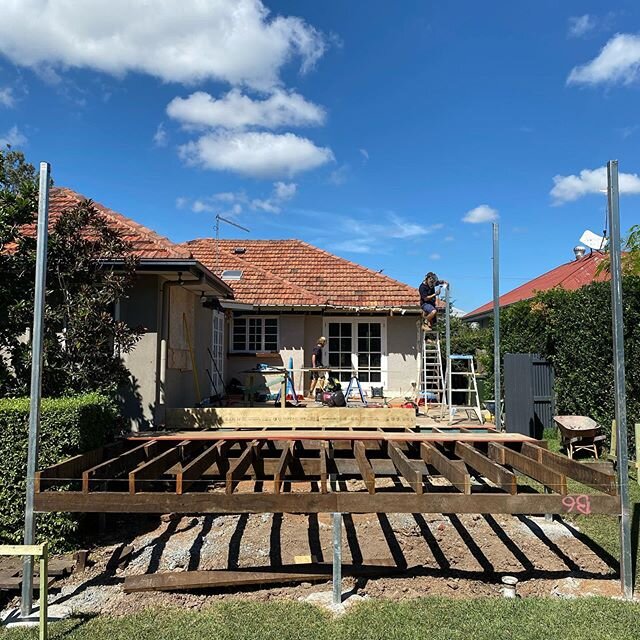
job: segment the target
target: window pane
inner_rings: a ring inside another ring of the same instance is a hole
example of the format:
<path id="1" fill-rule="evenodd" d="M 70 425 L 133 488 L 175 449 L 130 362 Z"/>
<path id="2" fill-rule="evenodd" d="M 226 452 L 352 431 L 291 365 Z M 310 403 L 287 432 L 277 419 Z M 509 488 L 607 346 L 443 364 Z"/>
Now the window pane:
<path id="1" fill-rule="evenodd" d="M 369 327 L 370 326 L 366 323 L 359 323 L 358 326 L 358 336 L 361 337 L 365 337 L 369 335 L 368 329 Z"/>
<path id="2" fill-rule="evenodd" d="M 370 355 L 370 366 L 373 367 L 381 367 L 381 355 L 379 354 L 374 354 L 376 353 Z"/>
<path id="3" fill-rule="evenodd" d="M 351 366 L 351 354 L 349 353 L 344 353 L 340 354 L 340 367 L 343 368 L 350 368 Z"/>
<path id="4" fill-rule="evenodd" d="M 367 372 L 359 372 L 359 378 L 360 382 L 364 382 L 365 383 L 370 381 L 369 378 L 369 373 Z"/>
<path id="5" fill-rule="evenodd" d="M 332 351 L 338 351 L 339 349 L 339 338 L 329 338 L 329 350 Z"/>
<path id="6" fill-rule="evenodd" d="M 373 382 L 381 382 L 381 373 L 379 372 L 371 372 L 370 377 L 370 381 Z"/>
<path id="7" fill-rule="evenodd" d="M 277 351 L 277 341 L 274 340 L 272 341 L 265 340 L 265 345 L 264 347 L 265 351 Z"/>
<path id="8" fill-rule="evenodd" d="M 341 350 L 351 352 L 351 350 L 352 342 L 350 336 L 349 338 L 341 338 L 340 342 L 341 344 Z"/>
<path id="9" fill-rule="evenodd" d="M 369 335 L 370 335 L 374 337 L 380 337 L 381 335 L 381 324 L 379 323 L 372 323 L 368 325 L 369 327 Z"/>
<path id="10" fill-rule="evenodd" d="M 351 337 L 352 335 L 352 327 L 351 323 L 343 323 L 341 324 L 342 330 L 341 332 L 342 336 L 346 336 Z"/>
<path id="11" fill-rule="evenodd" d="M 361 353 L 369 351 L 369 347 L 368 340 L 367 338 L 358 338 L 358 352 Z"/>
<path id="12" fill-rule="evenodd" d="M 340 325 L 337 323 L 329 323 L 329 336 L 339 336 L 339 331 Z"/>
<path id="13" fill-rule="evenodd" d="M 332 351 L 329 355 L 329 366 L 334 367 L 338 367 L 340 362 L 340 358 L 338 353 Z"/>
<path id="14" fill-rule="evenodd" d="M 371 338 L 370 341 L 370 351 L 373 352 L 381 352 L 381 338 Z"/>
<path id="15" fill-rule="evenodd" d="M 266 319 L 265 320 L 265 327 L 268 327 L 277 328 L 278 321 L 277 318 L 268 318 Z"/>
<path id="16" fill-rule="evenodd" d="M 367 354 L 361 353 L 359 354 L 358 355 L 358 368 L 367 368 L 369 365 L 369 357 Z"/>

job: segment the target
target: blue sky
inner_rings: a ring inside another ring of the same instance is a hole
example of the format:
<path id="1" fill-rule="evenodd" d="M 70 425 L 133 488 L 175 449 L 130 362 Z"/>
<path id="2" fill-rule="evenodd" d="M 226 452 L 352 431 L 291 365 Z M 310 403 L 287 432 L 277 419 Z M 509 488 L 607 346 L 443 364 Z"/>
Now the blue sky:
<path id="1" fill-rule="evenodd" d="M 640 166 L 640 3 L 559 2 L 441 2 L 411 1 L 236 2 L 183 0 L 147 6 L 123 0 L 95 1 L 0 0 L 0 140 L 22 148 L 32 162 L 50 161 L 56 183 L 74 189 L 178 241 L 212 235 L 217 212 L 251 229 L 246 238 L 299 238 L 416 286 L 430 269 L 451 281 L 456 305 L 468 311 L 491 299 L 491 219 L 497 216 L 501 231 L 501 287 L 503 292 L 573 257 L 572 251 L 584 229 L 602 232 L 605 216 L 602 167 L 612 158 L 620 160 L 622 229 L 639 222 Z M 238 237 L 242 232 L 223 226 L 221 237 Z"/>

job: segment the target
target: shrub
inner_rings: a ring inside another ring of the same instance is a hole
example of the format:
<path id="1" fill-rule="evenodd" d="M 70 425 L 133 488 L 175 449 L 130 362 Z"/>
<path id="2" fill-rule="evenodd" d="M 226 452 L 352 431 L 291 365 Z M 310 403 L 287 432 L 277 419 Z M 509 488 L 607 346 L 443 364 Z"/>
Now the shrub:
<path id="1" fill-rule="evenodd" d="M 114 438 L 117 412 L 114 402 L 106 396 L 96 393 L 77 396 L 42 400 L 38 463 L 37 468 L 42 468 L 56 463 L 66 458 L 99 447 Z M 22 540 L 24 528 L 25 486 L 28 440 L 29 398 L 0 399 L 0 489 L 0 540 L 4 543 L 16 543 Z M 37 541 L 48 540 L 54 550 L 63 550 L 71 548 L 76 539 L 79 522 L 78 514 L 37 514 Z"/>
<path id="2" fill-rule="evenodd" d="M 596 282 L 571 292 L 558 289 L 539 294 L 534 299 L 510 305 L 501 313 L 501 353 L 539 353 L 554 365 L 555 379 L 556 409 L 558 414 L 573 414 L 590 416 L 602 425 L 604 432 L 609 435 L 614 413 L 614 392 L 611 302 L 610 282 Z M 634 454 L 633 424 L 640 421 L 640 277 L 626 275 L 623 279 L 623 305 L 627 408 L 630 454 Z"/>

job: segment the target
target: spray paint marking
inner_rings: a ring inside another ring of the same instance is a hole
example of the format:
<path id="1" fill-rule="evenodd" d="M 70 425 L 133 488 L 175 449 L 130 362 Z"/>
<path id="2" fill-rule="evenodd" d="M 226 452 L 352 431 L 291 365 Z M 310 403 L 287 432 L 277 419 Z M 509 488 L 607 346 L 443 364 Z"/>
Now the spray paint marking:
<path id="1" fill-rule="evenodd" d="M 565 496 L 562 500 L 562 504 L 568 514 L 574 511 L 584 515 L 588 515 L 591 513 L 590 496 L 588 495 L 580 495 L 576 496 Z"/>

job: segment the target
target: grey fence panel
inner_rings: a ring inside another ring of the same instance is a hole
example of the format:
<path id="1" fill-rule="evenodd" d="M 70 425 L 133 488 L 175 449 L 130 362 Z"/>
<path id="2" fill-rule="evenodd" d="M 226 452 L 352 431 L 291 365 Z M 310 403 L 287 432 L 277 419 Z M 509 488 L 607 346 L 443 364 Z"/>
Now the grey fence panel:
<path id="1" fill-rule="evenodd" d="M 552 427 L 554 411 L 553 390 L 553 369 L 549 363 L 536 354 L 505 354 L 504 361 L 504 382 L 505 416 L 506 429 L 510 432 L 523 434 L 538 438 L 542 438 L 544 428 Z"/>

